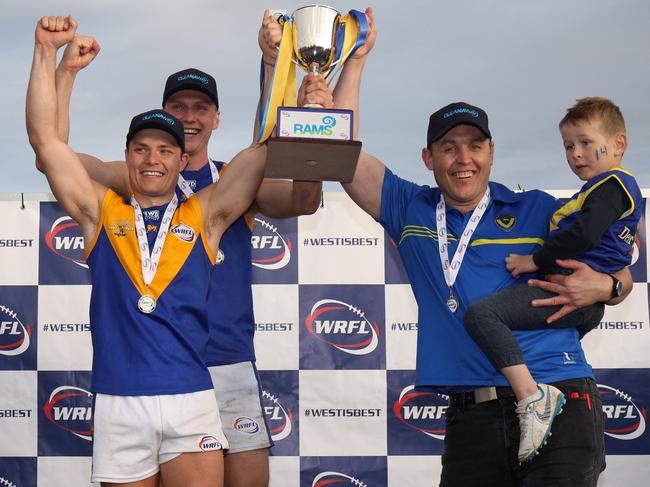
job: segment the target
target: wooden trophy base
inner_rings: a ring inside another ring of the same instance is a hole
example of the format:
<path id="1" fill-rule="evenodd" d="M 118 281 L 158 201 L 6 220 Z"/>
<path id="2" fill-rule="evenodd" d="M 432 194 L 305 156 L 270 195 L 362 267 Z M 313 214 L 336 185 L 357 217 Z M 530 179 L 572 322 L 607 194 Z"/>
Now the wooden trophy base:
<path id="1" fill-rule="evenodd" d="M 268 139 L 265 177 L 309 181 L 328 181 L 351 182 L 354 175 L 362 144 L 358 141 L 336 140 L 309 138 L 281 137 L 273 137 Z"/>

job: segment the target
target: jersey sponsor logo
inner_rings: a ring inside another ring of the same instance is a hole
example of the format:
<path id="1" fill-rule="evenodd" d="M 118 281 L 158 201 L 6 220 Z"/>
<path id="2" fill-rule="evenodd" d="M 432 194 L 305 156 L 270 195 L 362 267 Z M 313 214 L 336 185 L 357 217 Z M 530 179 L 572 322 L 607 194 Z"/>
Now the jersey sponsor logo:
<path id="1" fill-rule="evenodd" d="M 93 394 L 85 389 L 73 386 L 64 385 L 56 388 L 52 391 L 47 401 L 43 407 L 43 411 L 46 417 L 51 423 L 81 439 L 91 442 L 93 433 L 92 426 L 92 400 Z"/>
<path id="2" fill-rule="evenodd" d="M 127 233 L 125 232 L 133 232 L 135 227 L 131 225 L 130 219 L 115 219 L 114 223 L 108 226 L 108 229 L 113 232 L 116 237 L 125 237 Z M 149 231 L 149 229 L 146 230 Z"/>
<path id="3" fill-rule="evenodd" d="M 83 268 L 88 269 L 84 256 L 84 239 L 79 226 L 72 218 L 66 215 L 55 220 L 50 229 L 45 236 L 45 241 L 46 245 L 54 254 Z"/>
<path id="4" fill-rule="evenodd" d="M 29 323 L 23 324 L 16 312 L 4 305 L 0 305 L 0 355 L 9 356 L 17 356 L 28 350 L 31 342 L 32 328 Z"/>
<path id="5" fill-rule="evenodd" d="M 293 427 L 293 414 L 291 409 L 287 408 L 282 404 L 277 396 L 266 390 L 262 390 L 262 396 L 265 416 L 270 429 L 271 438 L 275 442 L 285 439 L 291 434 Z"/>
<path id="6" fill-rule="evenodd" d="M 142 210 L 142 214 L 144 219 L 147 220 L 159 220 L 160 218 L 160 211 L 156 209 L 157 210 Z"/>
<path id="7" fill-rule="evenodd" d="M 260 430 L 260 426 L 254 419 L 247 417 L 240 417 L 235 419 L 233 423 L 233 428 L 237 431 L 244 433 L 251 434 L 256 434 Z"/>
<path id="8" fill-rule="evenodd" d="M 629 227 L 625 226 L 624 227 L 621 232 L 617 235 L 618 238 L 628 245 L 632 245 L 635 241 L 636 240 L 636 236 Z"/>
<path id="9" fill-rule="evenodd" d="M 203 451 L 209 451 L 221 449 L 222 447 L 221 443 L 213 436 L 209 435 L 204 435 L 201 439 L 198 444 L 200 449 Z"/>
<path id="10" fill-rule="evenodd" d="M 350 304 L 334 299 L 322 299 L 315 303 L 305 321 L 306 328 L 315 338 L 343 352 L 353 355 L 366 355 L 371 353 L 376 349 L 379 342 L 379 326 L 376 322 L 372 324 L 366 317 L 364 311 Z"/>
<path id="11" fill-rule="evenodd" d="M 607 385 L 599 384 L 598 387 L 603 400 L 603 412 L 605 416 L 605 435 L 615 439 L 628 441 L 636 439 L 642 436 L 645 432 L 647 419 L 647 409 L 644 407 L 639 407 L 630 395 L 623 391 Z"/>
<path id="12" fill-rule="evenodd" d="M 333 484 L 338 486 L 349 485 L 359 487 L 368 487 L 368 485 L 359 479 L 341 472 L 329 471 L 325 471 L 316 475 L 312 482 L 311 487 L 325 487 Z"/>
<path id="13" fill-rule="evenodd" d="M 255 267 L 267 270 L 274 270 L 284 268 L 291 260 L 292 243 L 290 239 L 284 237 L 278 230 L 278 228 L 267 221 L 256 217 L 254 221 L 261 229 L 260 235 L 251 235 L 251 242 L 253 250 L 253 258 L 252 262 Z"/>
<path id="14" fill-rule="evenodd" d="M 500 228 L 506 231 L 510 231 L 516 223 L 516 217 L 511 214 L 503 214 L 496 217 L 495 222 Z"/>
<path id="15" fill-rule="evenodd" d="M 190 243 L 194 241 L 196 237 L 196 233 L 195 233 L 194 229 L 182 222 L 173 226 L 170 231 L 172 234 L 182 241 Z"/>
<path id="16" fill-rule="evenodd" d="M 414 385 L 410 385 L 403 388 L 398 398 L 393 405 L 393 412 L 396 418 L 403 424 L 428 436 L 439 440 L 443 440 L 446 432 L 444 425 L 448 396 L 429 391 L 420 391 L 416 390 Z"/>

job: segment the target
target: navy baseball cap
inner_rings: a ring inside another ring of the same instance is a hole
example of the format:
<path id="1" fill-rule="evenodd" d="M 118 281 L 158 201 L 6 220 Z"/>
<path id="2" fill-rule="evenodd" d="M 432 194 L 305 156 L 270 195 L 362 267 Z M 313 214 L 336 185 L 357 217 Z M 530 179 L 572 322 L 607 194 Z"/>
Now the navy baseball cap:
<path id="1" fill-rule="evenodd" d="M 185 152 L 185 143 L 184 128 L 182 122 L 172 115 L 160 109 L 156 109 L 139 114 L 132 118 L 126 138 L 126 146 L 132 140 L 136 133 L 144 129 L 150 128 L 162 130 L 172 135 L 177 142 L 183 153 Z"/>
<path id="2" fill-rule="evenodd" d="M 164 90 L 162 104 L 164 105 L 170 96 L 179 91 L 184 90 L 193 90 L 201 92 L 207 95 L 215 104 L 218 110 L 219 106 L 216 82 L 212 76 L 204 72 L 194 68 L 189 68 L 170 75 L 167 79 Z"/>
<path id="3" fill-rule="evenodd" d="M 480 108 L 473 106 L 463 102 L 457 102 L 448 105 L 435 112 L 430 116 L 427 134 L 427 147 L 438 140 L 449 131 L 455 127 L 463 124 L 475 126 L 483 132 L 487 138 L 492 139 L 488 124 L 488 117 L 485 111 Z"/>

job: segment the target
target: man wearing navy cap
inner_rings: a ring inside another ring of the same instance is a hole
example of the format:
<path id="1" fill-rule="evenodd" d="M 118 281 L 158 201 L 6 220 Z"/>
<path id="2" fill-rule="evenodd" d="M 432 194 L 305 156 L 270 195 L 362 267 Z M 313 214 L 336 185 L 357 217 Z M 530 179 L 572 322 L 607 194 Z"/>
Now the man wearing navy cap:
<path id="1" fill-rule="evenodd" d="M 575 328 L 515 331 L 532 373 L 540 382 L 551 383 L 569 398 L 562 414 L 556 418 L 551 439 L 529 463 L 518 464 L 519 431 L 514 393 L 465 331 L 462 317 L 469 304 L 516 282 L 505 266 L 505 257 L 510 253 L 531 254 L 548 235 L 549 220 L 559 203 L 541 191 L 514 193 L 504 186 L 489 180 L 495 150 L 487 115 L 481 108 L 457 101 L 432 113 L 421 158 L 436 180 L 437 187 L 420 186 L 397 177 L 375 157 L 361 153 L 353 182 L 342 185 L 354 201 L 385 228 L 397 245 L 418 305 L 418 335 L 416 385 L 433 387 L 449 396 L 441 480 L 441 487 L 472 486 L 511 487 L 519 486 L 594 487 L 605 465 L 602 402 Z M 599 301 L 618 302 L 612 299 L 612 278 L 576 261 L 557 262 L 573 271 L 573 275 L 536 284 L 559 295 L 537 304 L 557 306 L 556 319 L 577 308 Z M 373 42 L 368 41 L 344 67 L 334 93 L 335 107 L 357 110 L 361 73 Z M 616 275 L 623 280 L 626 294 L 632 287 L 630 272 L 625 270 Z"/>
<path id="2" fill-rule="evenodd" d="M 77 23 L 70 17 L 43 17 L 37 25 L 34 58 L 27 97 L 27 127 L 29 139 L 57 201 L 81 227 L 93 285 L 90 310 L 93 347 L 94 439 L 92 481 L 105 485 L 122 484 L 135 487 L 180 486 L 221 487 L 223 483 L 223 449 L 229 445 L 222 432 L 210 375 L 202 355 L 208 340 L 206 297 L 221 238 L 227 228 L 250 207 L 263 176 L 266 147 L 246 148 L 235 157 L 222 185 L 211 184 L 183 202 L 176 194 L 179 173 L 188 162 L 183 122 L 169 112 L 154 110 L 133 116 L 126 139 L 125 156 L 129 199 L 91 180 L 79 158 L 57 134 L 58 113 L 55 80 L 56 50 L 73 40 Z M 74 44 L 79 57 L 99 50 L 95 40 L 86 38 Z"/>
<path id="3" fill-rule="evenodd" d="M 283 218 L 313 213 L 320 203 L 321 183 L 264 179 L 250 209 L 223 234 L 217 254 L 218 271 L 213 273 L 208 300 L 210 337 L 205 356 L 213 381 L 222 419 L 223 428 L 229 444 L 225 459 L 225 486 L 230 487 L 265 487 L 268 483 L 268 449 L 272 444 L 262 408 L 261 389 L 256 368 L 253 339 L 255 328 L 251 287 L 252 273 L 251 234 L 255 214 L 259 211 L 272 218 Z M 208 158 L 208 145 L 213 132 L 220 124 L 219 101 L 216 82 L 211 75 L 195 68 L 188 68 L 168 76 L 163 92 L 162 107 L 183 122 L 186 148 L 190 160 L 178 180 L 177 195 L 182 199 L 188 198 L 195 192 L 220 179 L 228 165 Z M 72 51 L 76 38 L 66 50 L 57 70 L 57 95 L 59 99 L 59 126 L 62 140 L 67 140 L 68 114 L 70 95 L 77 72 L 93 59 L 82 59 Z M 123 195 L 129 195 L 127 171 L 123 162 L 105 163 L 92 156 L 79 154 L 92 179 Z M 266 10 L 259 36 L 259 44 L 263 52 L 265 80 L 271 80 L 276 56 L 276 46 L 281 36 L 281 27 Z M 309 92 L 302 88 L 300 97 L 306 102 L 332 106 L 332 97 L 321 77 L 310 81 Z M 238 431 L 236 424 L 242 418 L 253 420 L 258 427 Z"/>

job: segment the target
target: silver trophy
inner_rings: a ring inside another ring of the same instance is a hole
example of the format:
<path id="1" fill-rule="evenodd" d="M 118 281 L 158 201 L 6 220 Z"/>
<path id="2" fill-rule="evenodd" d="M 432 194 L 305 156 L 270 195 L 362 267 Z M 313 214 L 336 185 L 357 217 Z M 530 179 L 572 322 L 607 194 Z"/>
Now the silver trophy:
<path id="1" fill-rule="evenodd" d="M 331 7 L 319 5 L 312 5 L 298 8 L 292 15 L 292 22 L 294 45 L 295 62 L 309 72 L 322 75 L 326 75 L 332 67 L 336 49 L 336 29 L 341 15 L 337 10 Z"/>
<path id="2" fill-rule="evenodd" d="M 303 108 L 289 107 L 278 107 L 276 137 L 269 138 L 265 177 L 312 181 L 352 181 L 362 143 L 353 140 L 353 114 L 352 110 L 324 109 L 320 104 L 305 104 Z M 293 47 L 292 61 L 305 70 L 327 78 L 334 73 L 333 67 L 343 65 L 341 61 L 347 57 L 336 52 L 343 49 L 345 44 L 337 47 L 337 39 L 345 30 L 345 23 L 349 17 L 343 16 L 334 8 L 321 5 L 310 5 L 296 9 L 291 16 Z"/>

